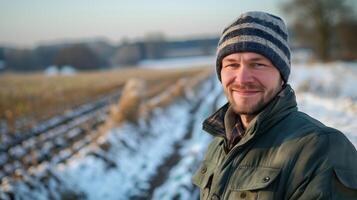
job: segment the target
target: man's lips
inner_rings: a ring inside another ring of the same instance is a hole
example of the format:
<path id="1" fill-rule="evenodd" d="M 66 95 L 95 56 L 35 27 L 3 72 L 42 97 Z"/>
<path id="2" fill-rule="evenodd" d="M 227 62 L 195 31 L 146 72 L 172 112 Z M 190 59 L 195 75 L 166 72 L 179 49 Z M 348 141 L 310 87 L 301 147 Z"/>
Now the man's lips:
<path id="1" fill-rule="evenodd" d="M 254 95 L 261 92 L 261 90 L 236 90 L 234 89 L 230 91 L 233 93 L 234 93 L 244 96 L 249 96 Z"/>

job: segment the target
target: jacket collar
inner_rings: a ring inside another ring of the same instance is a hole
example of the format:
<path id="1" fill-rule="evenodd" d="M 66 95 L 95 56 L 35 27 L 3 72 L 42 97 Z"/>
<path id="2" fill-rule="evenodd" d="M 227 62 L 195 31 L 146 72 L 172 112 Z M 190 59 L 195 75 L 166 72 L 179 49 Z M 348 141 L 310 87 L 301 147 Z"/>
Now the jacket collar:
<path id="1" fill-rule="evenodd" d="M 252 136 L 242 138 L 242 140 L 248 140 L 252 137 L 261 133 L 268 129 L 278 122 L 291 112 L 297 110 L 296 98 L 293 90 L 290 85 L 286 84 L 283 88 L 267 105 L 251 122 L 249 126 L 246 130 L 245 135 Z M 213 114 L 209 117 L 203 122 L 203 130 L 215 136 L 224 137 L 226 140 L 226 131 L 224 119 L 227 111 L 230 107 L 229 103 L 227 103 L 219 109 Z"/>

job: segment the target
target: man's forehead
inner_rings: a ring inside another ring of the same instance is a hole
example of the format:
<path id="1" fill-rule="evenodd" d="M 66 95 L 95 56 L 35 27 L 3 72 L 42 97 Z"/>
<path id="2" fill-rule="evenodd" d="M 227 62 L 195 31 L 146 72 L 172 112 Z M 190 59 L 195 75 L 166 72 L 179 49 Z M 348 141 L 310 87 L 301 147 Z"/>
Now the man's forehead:
<path id="1" fill-rule="evenodd" d="M 235 53 L 225 56 L 222 61 L 232 62 L 234 61 L 238 61 L 243 58 L 245 60 L 250 60 L 254 61 L 259 60 L 263 60 L 267 59 L 266 57 L 260 54 L 252 52 L 237 52 L 239 53 Z"/>

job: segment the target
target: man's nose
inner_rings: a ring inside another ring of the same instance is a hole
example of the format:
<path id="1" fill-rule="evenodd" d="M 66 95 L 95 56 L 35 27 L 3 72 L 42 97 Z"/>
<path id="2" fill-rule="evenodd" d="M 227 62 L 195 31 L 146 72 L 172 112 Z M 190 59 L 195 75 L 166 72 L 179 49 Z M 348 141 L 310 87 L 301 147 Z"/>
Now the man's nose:
<path id="1" fill-rule="evenodd" d="M 250 68 L 246 65 L 248 64 L 242 63 L 240 67 L 236 72 L 236 74 L 235 81 L 240 84 L 244 84 L 252 81 L 253 80 L 252 76 L 252 72 Z"/>

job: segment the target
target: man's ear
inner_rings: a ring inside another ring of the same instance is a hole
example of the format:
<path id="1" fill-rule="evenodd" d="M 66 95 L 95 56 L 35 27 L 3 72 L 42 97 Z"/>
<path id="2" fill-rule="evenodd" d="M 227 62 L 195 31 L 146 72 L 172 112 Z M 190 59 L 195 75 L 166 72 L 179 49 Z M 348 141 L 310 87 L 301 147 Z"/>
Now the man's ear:
<path id="1" fill-rule="evenodd" d="M 283 87 L 286 83 L 285 82 L 281 75 L 280 76 L 281 86 Z"/>

